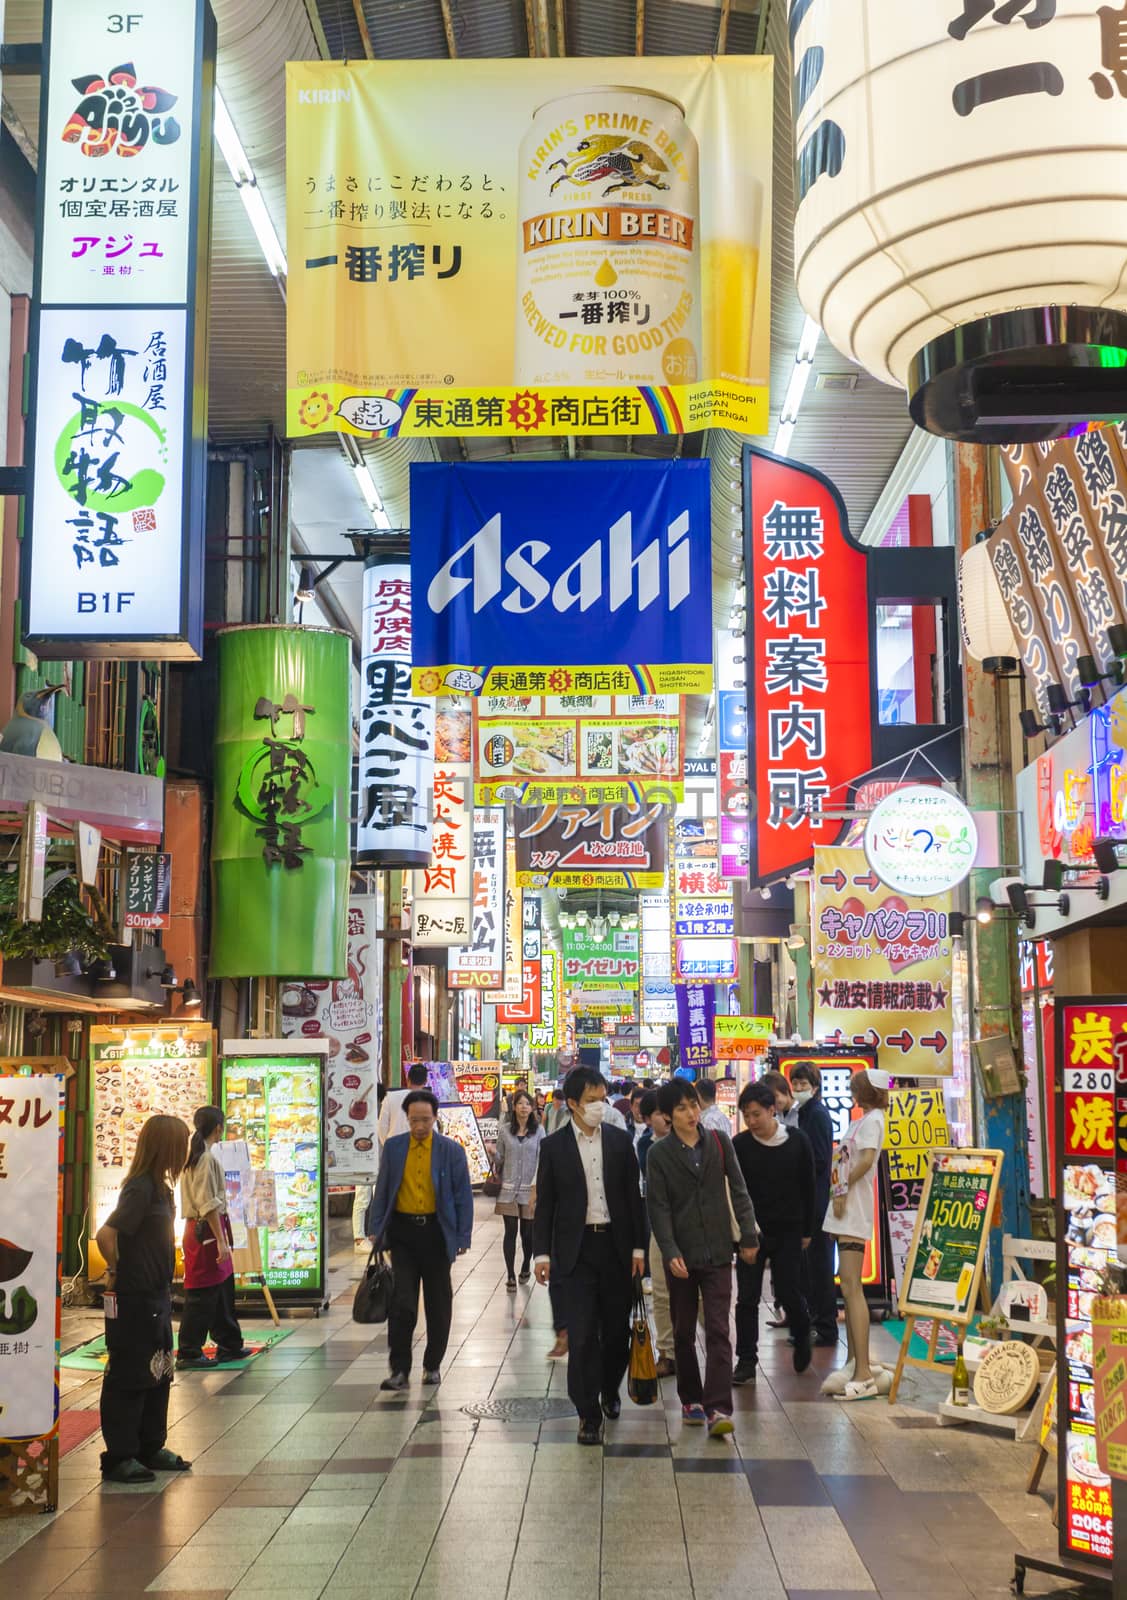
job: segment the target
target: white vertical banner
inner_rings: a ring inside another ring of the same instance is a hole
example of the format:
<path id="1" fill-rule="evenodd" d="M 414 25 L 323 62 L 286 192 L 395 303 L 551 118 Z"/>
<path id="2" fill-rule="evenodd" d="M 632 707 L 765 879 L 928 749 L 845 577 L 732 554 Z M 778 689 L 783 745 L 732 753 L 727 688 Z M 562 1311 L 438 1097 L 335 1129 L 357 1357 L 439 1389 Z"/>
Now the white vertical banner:
<path id="1" fill-rule="evenodd" d="M 453 989 L 469 988 L 491 990 L 498 988 L 505 979 L 505 815 L 502 809 L 477 808 L 473 817 L 473 870 L 472 939 L 469 945 L 451 950 L 448 960 L 448 987 Z"/>
<path id="2" fill-rule="evenodd" d="M 431 801 L 432 843 L 429 864 L 413 873 L 412 936 L 415 945 L 452 948 L 466 945 L 472 938 L 473 842 L 472 770 L 469 740 L 472 714 L 452 701 L 440 702 L 437 717 L 448 728 L 441 740 L 455 757 L 464 753 L 464 759 L 443 759 L 443 749 L 436 750 Z M 460 729 L 464 726 L 464 744 Z"/>
<path id="3" fill-rule="evenodd" d="M 58 1418 L 57 1343 L 59 1308 L 60 1190 L 63 1077 L 59 1076 L 0 1077 L 0 1435 L 10 1439 L 40 1437 L 52 1431 Z"/>
<path id="4" fill-rule="evenodd" d="M 411 694 L 411 581 L 408 561 L 375 557 L 364 568 L 361 698 L 356 857 L 358 866 L 386 868 L 422 867 L 429 862 L 432 838 L 429 799 L 435 748 L 435 699 L 414 699 Z"/>

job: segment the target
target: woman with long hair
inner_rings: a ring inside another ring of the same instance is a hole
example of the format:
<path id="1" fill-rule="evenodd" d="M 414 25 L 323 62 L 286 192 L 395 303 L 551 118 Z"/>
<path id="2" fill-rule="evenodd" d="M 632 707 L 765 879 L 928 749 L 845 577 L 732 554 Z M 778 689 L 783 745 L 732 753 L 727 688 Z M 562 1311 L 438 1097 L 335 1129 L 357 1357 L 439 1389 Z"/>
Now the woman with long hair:
<path id="1" fill-rule="evenodd" d="M 531 1274 L 532 1234 L 535 1178 L 543 1133 L 532 1096 L 525 1090 L 517 1090 L 511 1098 L 509 1116 L 501 1119 L 496 1145 L 496 1172 L 502 1188 L 494 1210 L 504 1218 L 503 1252 L 507 1273 L 506 1289 L 511 1292 L 516 1292 L 515 1258 L 518 1227 L 523 1255 L 520 1283 L 528 1283 Z"/>
<path id="2" fill-rule="evenodd" d="M 107 1265 L 104 1305 L 108 1361 L 102 1385 L 100 1411 L 105 1448 L 101 1456 L 101 1474 L 106 1481 L 130 1483 L 152 1482 L 157 1471 L 186 1471 L 191 1464 L 165 1447 L 169 1393 L 174 1366 L 171 1307 L 171 1286 L 175 1265 L 173 1188 L 188 1158 L 188 1132 L 179 1118 L 157 1114 L 145 1122 L 115 1208 L 95 1237 Z"/>
<path id="3" fill-rule="evenodd" d="M 845 1367 L 831 1374 L 822 1385 L 823 1392 L 851 1402 L 874 1398 L 891 1388 L 891 1375 L 869 1359 L 870 1318 L 862 1280 L 865 1250 L 874 1226 L 874 1170 L 883 1146 L 890 1080 L 889 1073 L 873 1067 L 854 1073 L 850 1085 L 853 1102 L 864 1114 L 850 1123 L 847 1133 L 834 1151 L 831 1179 L 831 1200 L 822 1225 L 825 1232 L 836 1237 L 840 1285 L 844 1302 L 849 1356 Z"/>
<path id="4" fill-rule="evenodd" d="M 228 1216 L 224 1171 L 212 1147 L 222 1138 L 225 1122 L 224 1111 L 213 1105 L 197 1109 L 187 1162 L 180 1181 L 181 1210 L 184 1217 L 183 1243 L 185 1303 L 180 1325 L 176 1368 L 211 1368 L 222 1362 L 237 1360 L 245 1354 L 241 1328 L 235 1314 L 234 1271 L 231 1255 L 232 1233 Z M 203 1348 L 210 1333 L 218 1350 L 215 1358 L 204 1357 Z"/>

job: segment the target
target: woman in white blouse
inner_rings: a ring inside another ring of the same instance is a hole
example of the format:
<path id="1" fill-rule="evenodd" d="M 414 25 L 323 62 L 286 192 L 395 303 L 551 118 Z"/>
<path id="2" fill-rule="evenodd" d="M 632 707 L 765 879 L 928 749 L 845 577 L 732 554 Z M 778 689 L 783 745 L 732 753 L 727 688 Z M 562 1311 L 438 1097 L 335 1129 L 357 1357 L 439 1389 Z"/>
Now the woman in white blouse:
<path id="1" fill-rule="evenodd" d="M 184 1221 L 183 1243 L 185 1302 L 180 1324 L 177 1357 L 177 1368 L 210 1368 L 224 1362 L 240 1359 L 245 1353 L 241 1328 L 235 1314 L 233 1263 L 231 1257 L 232 1232 L 228 1218 L 224 1171 L 212 1147 L 222 1136 L 225 1120 L 223 1110 L 212 1105 L 197 1109 L 187 1163 L 180 1178 L 180 1203 Z M 206 1357 L 203 1350 L 210 1334 L 216 1345 L 216 1357 Z"/>

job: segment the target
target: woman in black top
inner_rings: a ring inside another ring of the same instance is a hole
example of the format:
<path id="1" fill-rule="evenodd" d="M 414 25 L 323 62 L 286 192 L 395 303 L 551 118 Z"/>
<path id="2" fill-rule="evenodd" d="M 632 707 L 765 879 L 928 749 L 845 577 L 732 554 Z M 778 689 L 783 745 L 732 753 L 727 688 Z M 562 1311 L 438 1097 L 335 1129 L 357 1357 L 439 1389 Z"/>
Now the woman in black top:
<path id="1" fill-rule="evenodd" d="M 106 1448 L 100 1457 L 103 1480 L 133 1483 L 154 1481 L 156 1471 L 185 1471 L 191 1464 L 165 1448 L 169 1394 L 174 1364 L 171 1307 L 171 1286 L 175 1263 L 173 1186 L 186 1164 L 189 1131 L 178 1118 L 160 1115 L 151 1117 L 141 1130 L 133 1160 L 114 1210 L 95 1238 L 108 1267 L 105 1300 L 107 1363 L 101 1394 L 101 1425 Z"/>

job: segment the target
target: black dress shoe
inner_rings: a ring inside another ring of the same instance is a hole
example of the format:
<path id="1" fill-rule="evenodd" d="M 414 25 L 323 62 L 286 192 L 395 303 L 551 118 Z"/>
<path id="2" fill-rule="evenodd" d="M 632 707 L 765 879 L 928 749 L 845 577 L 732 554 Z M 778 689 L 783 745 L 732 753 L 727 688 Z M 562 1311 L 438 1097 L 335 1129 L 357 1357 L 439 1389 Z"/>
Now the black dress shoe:
<path id="1" fill-rule="evenodd" d="M 744 1358 L 739 1360 L 733 1372 L 732 1381 L 734 1385 L 743 1385 L 756 1380 L 757 1372 L 757 1360 Z"/>
<path id="2" fill-rule="evenodd" d="M 608 1420 L 617 1420 L 621 1412 L 621 1398 L 617 1395 L 609 1397 L 603 1397 L 601 1403 L 603 1414 Z"/>
<path id="3" fill-rule="evenodd" d="M 603 1444 L 603 1424 L 601 1418 L 596 1419 L 581 1419 L 577 1435 L 577 1441 L 580 1445 L 597 1446 Z"/>
<path id="4" fill-rule="evenodd" d="M 392 1372 L 386 1379 L 381 1382 L 380 1389 L 384 1391 L 401 1391 L 407 1389 L 409 1385 L 409 1379 L 406 1374 L 399 1372 Z"/>
<path id="5" fill-rule="evenodd" d="M 808 1338 L 795 1343 L 793 1354 L 793 1365 L 795 1373 L 804 1373 L 809 1367 L 812 1360 L 812 1351 L 811 1342 Z"/>
<path id="6" fill-rule="evenodd" d="M 441 1371 L 437 1368 L 424 1370 L 422 1379 L 423 1385 L 437 1386 L 441 1384 Z"/>
<path id="7" fill-rule="evenodd" d="M 825 1348 L 837 1347 L 840 1341 L 838 1336 L 835 1332 L 834 1334 L 819 1334 L 814 1338 L 813 1342 L 816 1347 Z"/>

